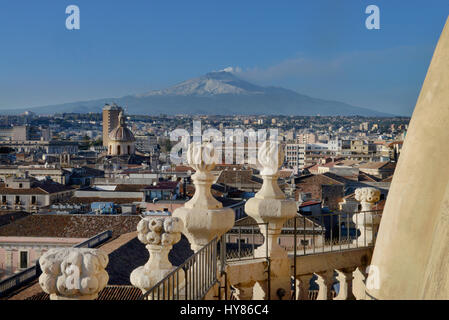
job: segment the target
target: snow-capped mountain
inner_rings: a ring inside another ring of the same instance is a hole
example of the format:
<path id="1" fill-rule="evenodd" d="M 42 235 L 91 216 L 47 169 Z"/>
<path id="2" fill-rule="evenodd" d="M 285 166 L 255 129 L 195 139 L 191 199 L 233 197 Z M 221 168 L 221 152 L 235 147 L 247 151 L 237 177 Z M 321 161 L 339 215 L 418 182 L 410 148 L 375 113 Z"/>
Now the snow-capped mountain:
<path id="1" fill-rule="evenodd" d="M 192 96 L 207 96 L 225 94 L 263 94 L 263 88 L 251 84 L 238 78 L 231 72 L 225 71 L 212 72 L 200 77 L 188 80 L 167 89 L 154 91 L 138 96 L 142 97 L 151 96 L 171 95 Z"/>
<path id="2" fill-rule="evenodd" d="M 265 114 L 270 115 L 297 115 L 312 116 L 318 114 L 324 116 L 336 115 L 387 116 L 391 115 L 364 108 L 353 106 L 342 102 L 325 100 L 311 97 L 284 88 L 259 86 L 239 78 L 231 67 L 220 71 L 211 72 L 199 77 L 188 80 L 168 88 L 137 95 L 131 95 L 119 98 L 110 98 L 33 108 L 31 110 L 36 113 L 45 114 L 68 112 L 86 113 L 91 112 L 100 112 L 104 104 L 114 102 L 126 108 L 128 114 L 149 114 L 153 115 L 166 114 L 203 114 L 230 115 L 234 114 L 249 115 Z M 18 114 L 30 109 L 4 110 L 2 114 Z"/>

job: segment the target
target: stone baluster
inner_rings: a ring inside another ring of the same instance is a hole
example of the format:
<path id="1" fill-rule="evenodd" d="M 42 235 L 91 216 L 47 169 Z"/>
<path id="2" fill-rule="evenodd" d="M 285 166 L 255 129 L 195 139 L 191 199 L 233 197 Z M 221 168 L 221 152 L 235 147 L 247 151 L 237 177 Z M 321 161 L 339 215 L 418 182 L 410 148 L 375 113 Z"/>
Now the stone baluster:
<path id="1" fill-rule="evenodd" d="M 353 242 L 359 246 L 369 246 L 374 245 L 375 239 L 375 235 L 377 232 L 380 222 L 380 215 L 372 211 L 374 204 L 380 200 L 380 190 L 370 187 L 362 188 L 356 189 L 355 196 L 356 200 L 360 202 L 362 207 L 360 212 L 353 215 L 353 221 L 360 233 L 360 236 Z"/>
<path id="2" fill-rule="evenodd" d="M 333 299 L 335 300 L 353 300 L 354 298 L 353 291 L 352 287 L 353 273 L 354 270 L 349 270 L 343 269 L 345 270 L 336 270 L 338 274 L 336 278 L 339 282 L 339 291 L 338 295 Z"/>
<path id="3" fill-rule="evenodd" d="M 296 295 L 296 300 L 307 300 L 311 299 L 309 297 L 310 281 L 312 277 L 312 274 L 307 274 L 309 275 L 305 275 L 297 276 L 296 282 L 297 286 Z"/>
<path id="4" fill-rule="evenodd" d="M 367 295 L 366 294 L 366 279 L 367 275 L 361 268 L 357 268 L 353 273 L 352 291 L 354 296 L 356 300 L 366 300 Z"/>
<path id="5" fill-rule="evenodd" d="M 6 266 L 6 270 L 7 274 L 9 274 L 13 273 L 14 269 L 13 262 L 13 258 L 14 254 L 13 250 L 6 250 L 6 263 L 5 261 Z"/>
<path id="6" fill-rule="evenodd" d="M 170 217 L 166 218 L 160 217 L 156 218 L 148 217 L 142 219 L 137 226 L 138 238 L 141 242 L 145 244 L 150 256 L 148 262 L 143 266 L 137 268 L 131 273 L 130 280 L 132 285 L 141 289 L 144 294 L 175 268 L 168 259 L 168 255 L 172 248 L 181 238 L 182 222 L 179 218 Z M 180 284 L 184 281 L 184 272 L 178 273 L 179 278 L 175 281 Z M 176 287 L 176 284 L 169 283 L 170 288 Z"/>
<path id="7" fill-rule="evenodd" d="M 264 244 L 255 250 L 255 257 L 264 257 L 268 254 L 271 260 L 271 290 L 270 295 L 271 299 L 276 299 L 280 288 L 287 294 L 281 299 L 288 299 L 291 290 L 290 285 L 290 262 L 288 259 L 287 252 L 279 246 L 278 239 L 284 224 L 287 220 L 296 216 L 297 210 L 295 201 L 287 200 L 277 183 L 279 168 L 282 164 L 284 159 L 283 149 L 278 141 L 266 141 L 260 145 L 258 153 L 257 166 L 263 179 L 263 183 L 261 188 L 254 198 L 249 199 L 245 206 L 245 210 L 249 216 L 253 218 L 258 223 L 267 223 L 269 228 L 260 225 L 260 230 L 264 237 Z M 259 295 L 255 294 L 256 299 L 267 296 L 266 288 L 266 283 L 260 283 L 264 292 Z"/>
<path id="8" fill-rule="evenodd" d="M 108 284 L 109 277 L 105 269 L 108 263 L 108 255 L 99 250 L 80 248 L 64 248 L 62 249 L 52 249 L 48 251 L 40 257 L 39 261 L 42 273 L 39 279 L 39 283 L 44 292 L 49 294 L 51 300 L 93 300 L 97 298 L 100 291 Z"/>
<path id="9" fill-rule="evenodd" d="M 332 270 L 333 271 L 329 271 L 321 273 L 314 273 L 317 277 L 316 283 L 318 284 L 319 288 L 318 297 L 317 295 L 317 300 L 332 300 L 332 289 L 334 281 L 334 271 Z"/>
<path id="10" fill-rule="evenodd" d="M 219 237 L 232 228 L 235 220 L 234 211 L 230 208 L 223 208 L 222 203 L 216 200 L 211 193 L 211 186 L 214 181 L 214 177 L 211 172 L 218 161 L 212 143 L 206 143 L 202 144 L 194 142 L 189 145 L 187 156 L 188 164 L 197 172 L 191 177 L 195 186 L 195 195 L 182 207 L 177 209 L 173 212 L 173 216 L 177 217 L 183 221 L 183 229 L 182 233 L 186 236 L 195 252 L 199 250 L 216 237 Z"/>

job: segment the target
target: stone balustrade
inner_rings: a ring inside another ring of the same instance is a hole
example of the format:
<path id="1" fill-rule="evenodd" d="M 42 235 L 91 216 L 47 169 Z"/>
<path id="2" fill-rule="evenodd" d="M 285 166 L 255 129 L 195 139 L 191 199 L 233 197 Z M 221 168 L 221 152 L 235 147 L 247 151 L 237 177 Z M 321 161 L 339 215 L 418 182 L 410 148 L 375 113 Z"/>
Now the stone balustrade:
<path id="1" fill-rule="evenodd" d="M 373 249 L 367 247 L 341 252 L 330 252 L 322 254 L 297 257 L 297 270 L 296 275 L 293 279 L 296 287 L 295 298 L 298 300 L 362 300 L 366 299 L 365 291 L 367 274 L 366 273 Z M 338 283 L 338 290 L 335 289 Z"/>
<path id="2" fill-rule="evenodd" d="M 346 244 L 347 251 L 335 250 L 324 250 L 316 254 L 306 254 L 296 257 L 296 275 L 291 278 L 293 262 L 289 260 L 287 252 L 279 246 L 277 241 L 282 227 L 286 220 L 296 215 L 294 204 L 286 200 L 284 195 L 277 185 L 277 165 L 282 162 L 283 156 L 280 151 L 275 149 L 275 144 L 268 141 L 260 147 L 258 156 L 259 168 L 264 181 L 261 190 L 251 199 L 247 203 L 245 207 L 247 214 L 260 223 L 268 223 L 268 233 L 261 227 L 261 232 L 265 239 L 265 243 L 256 250 L 252 261 L 229 261 L 226 269 L 228 285 L 234 288 L 234 295 L 236 299 L 244 300 L 255 299 L 266 299 L 268 295 L 267 280 L 268 263 L 264 258 L 268 254 L 270 261 L 270 299 L 289 299 L 291 281 L 294 281 L 296 289 L 293 299 L 306 300 L 312 299 L 323 300 L 333 299 L 337 300 L 360 299 L 365 299 L 366 270 L 372 255 L 372 246 L 378 222 L 376 215 L 372 211 L 374 204 L 380 199 L 380 191 L 373 188 L 363 188 L 356 191 L 356 199 L 362 203 L 362 212 L 355 215 L 364 214 L 371 214 L 368 219 L 361 219 L 356 225 L 360 233 L 359 239 L 361 245 Z M 337 294 L 333 286 L 339 282 L 339 289 Z M 287 293 L 282 297 L 278 294 L 282 290 Z"/>
<path id="3" fill-rule="evenodd" d="M 99 250 L 80 248 L 65 248 L 61 249 L 51 249 L 41 256 L 39 260 L 42 272 L 39 278 L 39 283 L 44 292 L 49 294 L 51 300 L 93 300 L 97 298 L 100 291 L 108 284 L 109 277 L 105 269 L 108 263 L 108 255 Z"/>
<path id="4" fill-rule="evenodd" d="M 301 256 L 297 256 L 297 265 L 296 276 L 283 280 L 290 285 L 293 281 L 296 289 L 291 299 L 298 300 L 364 300 L 368 298 L 365 293 L 368 267 L 372 254 L 373 248 L 366 247 L 340 252 L 330 252 Z M 233 298 L 239 300 L 260 300 L 259 292 L 265 290 L 262 286 L 267 277 L 267 262 L 263 259 L 253 259 L 255 260 L 229 262 L 226 268 L 228 290 L 234 287 Z M 270 299 L 280 299 L 275 291 Z M 293 265 L 293 256 L 289 256 L 290 264 Z M 288 295 L 282 298 L 288 300 Z M 220 281 L 224 282 L 223 277 Z"/>

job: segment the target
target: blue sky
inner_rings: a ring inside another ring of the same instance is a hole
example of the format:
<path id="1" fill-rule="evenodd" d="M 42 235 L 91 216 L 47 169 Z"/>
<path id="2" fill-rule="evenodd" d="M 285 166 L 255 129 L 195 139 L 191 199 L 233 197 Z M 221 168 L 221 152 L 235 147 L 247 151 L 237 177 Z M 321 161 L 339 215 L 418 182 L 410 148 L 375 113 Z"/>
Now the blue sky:
<path id="1" fill-rule="evenodd" d="M 435 47 L 449 12 L 449 0 L 371 0 L 298 0 L 286 1 L 240 0 L 150 1 L 62 0 L 16 1 L 0 0 L 0 109 L 37 106 L 99 98 L 116 97 L 163 88 L 202 74 L 231 66 L 241 68 L 240 76 L 258 84 L 282 86 L 314 97 L 338 100 L 360 106 L 402 115 L 411 115 Z M 81 30 L 70 31 L 65 28 L 66 7 L 72 4 L 78 5 L 81 12 Z M 365 8 L 372 3 L 380 7 L 381 30 L 367 30 L 365 26 Z"/>

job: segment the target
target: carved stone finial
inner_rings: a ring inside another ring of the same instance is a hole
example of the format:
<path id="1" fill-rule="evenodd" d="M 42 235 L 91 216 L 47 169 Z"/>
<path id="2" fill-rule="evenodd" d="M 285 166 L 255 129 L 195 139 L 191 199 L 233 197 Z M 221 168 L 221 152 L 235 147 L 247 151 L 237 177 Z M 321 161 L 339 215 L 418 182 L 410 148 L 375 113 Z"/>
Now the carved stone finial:
<path id="1" fill-rule="evenodd" d="M 263 180 L 263 184 L 259 192 L 252 198 L 248 200 L 245 206 L 245 212 L 258 223 L 265 223 L 269 226 L 261 225 L 259 229 L 265 240 L 264 244 L 255 250 L 255 257 L 265 257 L 267 253 L 273 263 L 270 270 L 272 282 L 271 291 L 271 296 L 276 296 L 276 289 L 281 287 L 287 292 L 291 291 L 288 285 L 290 276 L 290 264 L 286 250 L 279 246 L 278 241 L 282 227 L 287 220 L 296 216 L 297 210 L 295 201 L 287 200 L 285 195 L 279 187 L 277 182 L 279 169 L 283 162 L 284 156 L 283 149 L 278 141 L 265 141 L 259 148 L 257 165 Z M 261 297 L 267 295 L 268 283 L 259 283 L 261 290 L 256 290 L 257 294 L 254 296 Z"/>
<path id="2" fill-rule="evenodd" d="M 138 238 L 141 242 L 145 244 L 150 254 L 150 258 L 146 264 L 134 270 L 131 274 L 130 280 L 133 285 L 141 289 L 143 293 L 150 289 L 167 274 L 174 268 L 168 259 L 168 255 L 173 245 L 180 241 L 181 237 L 182 223 L 180 219 L 171 217 L 167 218 L 154 218 L 148 217 L 142 219 L 137 226 Z"/>
<path id="3" fill-rule="evenodd" d="M 39 279 L 39 283 L 43 290 L 50 295 L 50 300 L 93 300 L 97 298 L 99 293 L 108 283 L 109 277 L 105 269 L 108 263 L 108 255 L 99 250 L 80 248 L 64 248 L 62 249 L 51 249 L 39 258 L 39 262 L 41 267 L 42 273 Z"/>
<path id="4" fill-rule="evenodd" d="M 364 188 L 360 188 L 356 189 L 355 194 L 355 199 L 360 202 L 361 202 L 362 207 L 362 211 L 369 211 L 373 209 L 374 204 L 380 200 L 380 196 L 381 192 L 377 189 L 372 187 L 366 187 Z"/>
<path id="5" fill-rule="evenodd" d="M 284 160 L 284 152 L 279 142 L 275 141 L 269 141 L 269 140 L 262 143 L 258 151 L 257 166 L 263 179 L 263 185 L 255 197 L 261 199 L 285 199 L 285 195 L 279 187 L 277 182 L 279 169 Z"/>
<path id="6" fill-rule="evenodd" d="M 185 205 L 186 208 L 197 208 L 218 209 L 222 208 L 222 204 L 213 197 L 211 193 L 211 187 L 214 181 L 214 177 L 211 172 L 215 166 L 217 161 L 213 145 L 212 143 L 207 143 L 201 144 L 197 142 L 193 142 L 189 146 L 187 154 L 187 158 L 189 165 L 197 171 L 192 177 L 195 187 L 195 193 L 191 200 L 188 201 Z"/>
<path id="7" fill-rule="evenodd" d="M 296 205 L 294 201 L 287 201 L 285 195 L 277 184 L 279 167 L 282 165 L 284 157 L 283 149 L 278 141 L 265 141 L 259 148 L 257 161 L 259 169 L 263 179 L 263 184 L 260 190 L 255 196 L 246 203 L 245 207 L 247 214 L 253 218 L 259 223 L 269 223 L 268 235 L 262 226 L 261 231 L 265 238 L 264 246 L 261 247 L 255 252 L 265 256 L 265 246 L 269 246 L 268 250 L 270 254 L 277 253 L 286 254 L 284 250 L 277 245 L 277 239 L 286 220 L 296 215 Z"/>
<path id="8" fill-rule="evenodd" d="M 281 145 L 278 141 L 267 140 L 263 142 L 259 148 L 257 161 L 260 169 L 260 174 L 263 176 L 278 175 L 279 169 L 282 165 L 284 160 L 284 151 Z"/>
<path id="9" fill-rule="evenodd" d="M 183 221 L 184 225 L 183 233 L 188 239 L 194 251 L 197 251 L 207 244 L 213 239 L 220 236 L 234 226 L 234 211 L 229 208 L 223 208 L 222 203 L 217 200 L 212 196 L 211 187 L 215 179 L 211 172 L 218 161 L 213 144 L 211 143 L 204 143 L 194 142 L 189 145 L 187 160 L 190 166 L 196 170 L 196 173 L 191 177 L 195 186 L 195 194 L 183 207 L 176 209 L 173 213 L 173 217 L 178 217 Z"/>
<path id="10" fill-rule="evenodd" d="M 198 142 L 193 142 L 188 146 L 187 157 L 187 161 L 190 166 L 197 171 L 207 173 L 213 170 L 218 161 L 213 144 L 210 142 L 206 142 L 202 143 Z"/>
<path id="11" fill-rule="evenodd" d="M 353 242 L 359 245 L 373 245 L 374 243 L 375 236 L 377 233 L 380 222 L 380 214 L 372 211 L 375 203 L 379 201 L 381 192 L 377 189 L 372 187 L 368 187 L 364 188 L 360 188 L 355 190 L 355 196 L 356 200 L 360 202 L 362 207 L 360 212 L 353 215 L 352 219 L 360 233 L 360 236 Z"/>

